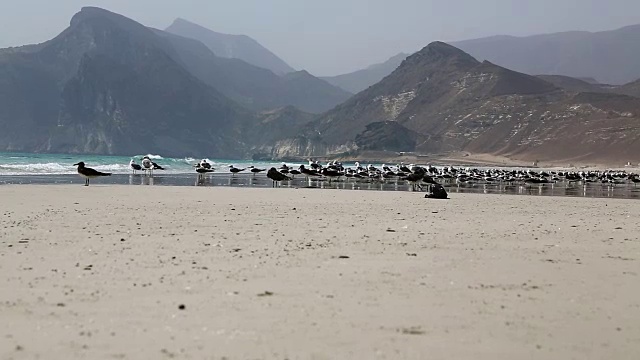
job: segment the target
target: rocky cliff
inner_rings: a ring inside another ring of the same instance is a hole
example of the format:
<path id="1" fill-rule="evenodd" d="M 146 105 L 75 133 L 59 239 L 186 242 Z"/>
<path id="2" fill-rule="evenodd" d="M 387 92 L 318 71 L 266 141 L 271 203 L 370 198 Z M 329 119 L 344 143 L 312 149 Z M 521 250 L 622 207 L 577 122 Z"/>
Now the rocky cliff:
<path id="1" fill-rule="evenodd" d="M 627 161 L 640 159 L 637 139 L 640 135 L 640 100 L 620 94 L 584 92 L 559 87 L 544 79 L 512 71 L 486 61 L 480 62 L 461 50 L 447 44 L 436 42 L 407 58 L 397 70 L 377 84 L 362 92 L 308 124 L 299 136 L 282 142 L 282 146 L 273 150 L 276 155 L 300 151 L 297 155 L 303 157 L 332 156 L 343 152 L 356 153 L 365 149 L 381 148 L 378 144 L 390 144 L 389 149 L 427 154 L 460 151 L 492 154 L 522 159 Z M 392 127 L 382 124 L 395 123 Z"/>

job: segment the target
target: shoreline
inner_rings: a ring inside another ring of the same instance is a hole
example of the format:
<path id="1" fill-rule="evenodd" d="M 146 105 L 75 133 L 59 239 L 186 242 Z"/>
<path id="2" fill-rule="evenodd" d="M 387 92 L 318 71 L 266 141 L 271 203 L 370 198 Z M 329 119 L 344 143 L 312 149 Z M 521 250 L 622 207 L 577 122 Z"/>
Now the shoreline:
<path id="1" fill-rule="evenodd" d="M 589 199 L 460 194 L 448 201 L 425 199 L 411 192 L 370 192 L 300 189 L 275 189 L 219 187 L 91 186 L 63 185 L 21 186 L 0 186 L 0 269 L 4 279 L 0 284 L 0 307 L 4 326 L 0 331 L 0 358 L 245 358 L 386 359 L 459 358 L 487 359 L 540 358 L 633 358 L 640 350 L 640 292 L 637 286 L 640 248 L 640 202 L 628 200 Z"/>
<path id="2" fill-rule="evenodd" d="M 631 184 L 611 186 L 603 186 L 599 184 L 577 185 L 564 182 L 532 185 L 503 183 L 485 184 L 457 184 L 453 182 L 443 184 L 450 198 L 462 194 L 469 194 L 535 196 L 602 198 L 629 199 L 640 200 L 640 188 Z M 241 188 L 245 189 L 254 188 L 264 189 L 273 187 L 271 181 L 263 173 L 254 177 L 248 174 L 234 175 L 215 172 L 212 176 L 199 177 L 195 174 L 158 174 L 151 176 L 140 174 L 132 175 L 118 174 L 93 180 L 90 187 L 103 186 L 118 186 L 123 185 L 137 187 L 156 187 L 167 188 L 174 187 Z M 387 180 L 383 182 L 376 180 L 366 180 L 344 179 L 332 182 L 316 179 L 309 180 L 299 176 L 292 180 L 281 184 L 281 188 L 326 190 L 335 189 L 345 191 L 395 192 L 399 193 L 406 192 L 424 195 L 427 188 L 426 183 L 421 191 L 414 192 L 408 182 L 397 179 Z M 7 175 L 0 176 L 0 187 L 19 185 L 28 186 L 38 185 L 43 186 L 49 185 L 62 186 L 67 185 L 80 186 L 85 183 L 82 177 L 75 175 L 17 175 L 13 176 Z"/>

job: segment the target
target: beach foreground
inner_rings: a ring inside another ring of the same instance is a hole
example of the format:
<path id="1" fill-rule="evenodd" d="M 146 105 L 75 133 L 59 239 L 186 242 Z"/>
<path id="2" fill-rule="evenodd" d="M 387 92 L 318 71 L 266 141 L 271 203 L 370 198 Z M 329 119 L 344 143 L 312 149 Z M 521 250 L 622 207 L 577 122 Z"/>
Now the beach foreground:
<path id="1" fill-rule="evenodd" d="M 633 359 L 640 353 L 640 201 L 628 200 L 457 194 L 450 200 L 429 200 L 419 193 L 291 189 L 37 185 L 0 187 L 0 359 L 163 359 L 525 359 Z"/>

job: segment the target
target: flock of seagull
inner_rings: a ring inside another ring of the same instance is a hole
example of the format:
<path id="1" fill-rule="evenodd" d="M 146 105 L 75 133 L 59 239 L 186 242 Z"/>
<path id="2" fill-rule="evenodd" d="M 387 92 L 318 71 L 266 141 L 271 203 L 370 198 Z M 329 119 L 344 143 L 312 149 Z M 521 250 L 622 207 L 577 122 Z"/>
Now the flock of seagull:
<path id="1" fill-rule="evenodd" d="M 152 174 L 154 170 L 165 170 L 164 168 L 153 161 L 148 156 L 144 156 L 141 160 L 141 164 L 137 164 L 134 159 L 130 159 L 130 167 L 134 174 L 138 171 L 144 171 L 145 173 Z"/>
<path id="2" fill-rule="evenodd" d="M 422 190 L 425 185 L 431 189 L 438 186 L 460 184 L 479 184 L 540 185 L 558 183 L 598 184 L 612 186 L 633 184 L 635 187 L 640 181 L 640 174 L 623 170 L 585 171 L 542 171 L 515 169 L 483 169 L 451 166 L 437 167 L 430 165 L 423 166 L 401 163 L 394 166 L 388 166 L 384 164 L 379 167 L 372 165 L 363 166 L 357 161 L 353 167 L 345 167 L 341 162 L 331 161 L 323 165 L 316 161 L 309 160 L 308 165 L 291 166 L 284 163 L 278 168 L 263 169 L 252 166 L 245 168 L 237 168 L 232 165 L 227 166 L 232 176 L 247 171 L 255 177 L 258 173 L 266 172 L 266 176 L 271 179 L 273 187 L 280 186 L 281 182 L 292 180 L 297 176 L 303 176 L 308 180 L 314 179 L 331 182 L 343 179 L 347 181 L 406 182 L 410 184 L 413 190 Z M 155 170 L 165 169 L 146 156 L 141 159 L 141 164 L 137 164 L 132 158 L 130 165 L 132 172 L 141 171 L 150 174 Z M 89 178 L 112 175 L 85 167 L 84 162 L 76 163 L 80 175 L 86 178 L 85 185 L 89 185 Z M 215 171 L 212 165 L 205 158 L 193 166 L 200 177 Z"/>
<path id="3" fill-rule="evenodd" d="M 353 167 L 344 167 L 342 163 L 335 161 L 330 161 L 325 166 L 316 161 L 309 160 L 308 165 L 291 166 L 284 163 L 278 168 L 260 169 L 253 166 L 246 168 L 239 168 L 229 165 L 229 170 L 233 175 L 245 171 L 250 171 L 254 175 L 266 171 L 267 177 L 273 181 L 272 186 L 279 186 L 281 182 L 291 180 L 299 175 L 309 179 L 313 178 L 326 180 L 330 183 L 343 178 L 347 180 L 362 181 L 405 181 L 411 184 L 413 190 L 422 189 L 423 185 L 482 184 L 538 185 L 560 183 L 598 184 L 611 186 L 631 184 L 635 186 L 640 182 L 640 174 L 620 170 L 590 171 L 542 171 L 515 169 L 485 169 L 447 166 L 439 168 L 431 165 L 421 166 L 401 163 L 394 166 L 383 164 L 379 167 L 372 165 L 363 166 L 357 161 Z M 214 172 L 213 167 L 204 159 L 195 166 L 198 173 Z"/>

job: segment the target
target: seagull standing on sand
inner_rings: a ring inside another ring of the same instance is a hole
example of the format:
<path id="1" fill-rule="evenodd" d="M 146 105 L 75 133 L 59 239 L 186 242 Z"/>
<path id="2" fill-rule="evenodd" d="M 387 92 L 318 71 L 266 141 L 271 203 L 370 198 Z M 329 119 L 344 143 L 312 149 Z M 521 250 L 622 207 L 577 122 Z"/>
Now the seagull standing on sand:
<path id="1" fill-rule="evenodd" d="M 131 159 L 130 162 L 130 168 L 132 169 L 132 173 L 135 174 L 137 170 L 138 171 L 141 171 L 142 169 L 141 165 L 137 164 L 134 159 Z"/>
<path id="2" fill-rule="evenodd" d="M 104 173 L 91 168 L 85 167 L 85 163 L 83 162 L 79 162 L 73 165 L 77 166 L 77 170 L 78 174 L 85 178 L 85 186 L 89 186 L 89 182 L 90 178 L 100 177 L 105 176 L 109 176 L 112 174 L 110 173 Z"/>

